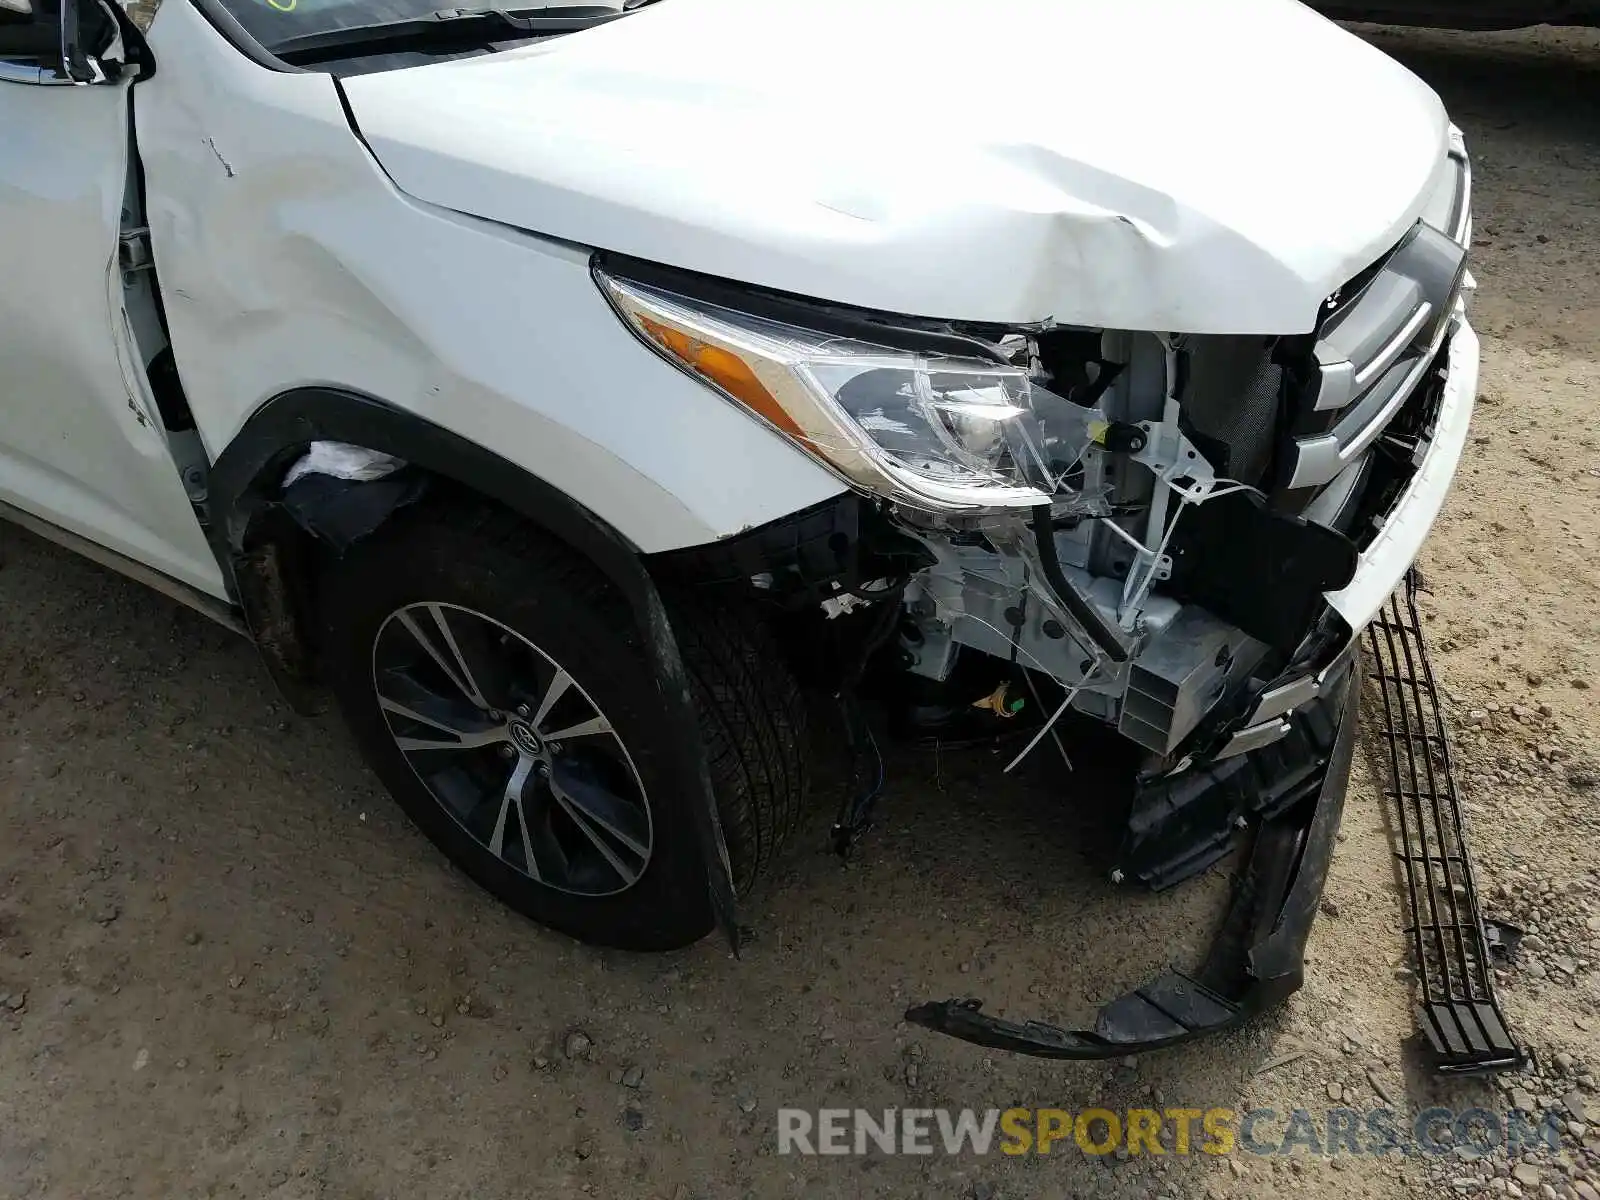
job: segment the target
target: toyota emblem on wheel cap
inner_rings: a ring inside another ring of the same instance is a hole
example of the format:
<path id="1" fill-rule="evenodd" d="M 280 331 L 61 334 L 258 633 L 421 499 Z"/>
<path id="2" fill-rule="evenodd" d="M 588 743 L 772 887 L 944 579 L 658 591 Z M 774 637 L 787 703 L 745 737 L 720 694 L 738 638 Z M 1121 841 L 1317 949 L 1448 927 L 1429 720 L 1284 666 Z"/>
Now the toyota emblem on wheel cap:
<path id="1" fill-rule="evenodd" d="M 542 755 L 544 750 L 543 743 L 531 727 L 520 723 L 512 723 L 509 728 L 512 741 L 523 753 L 534 756 Z"/>

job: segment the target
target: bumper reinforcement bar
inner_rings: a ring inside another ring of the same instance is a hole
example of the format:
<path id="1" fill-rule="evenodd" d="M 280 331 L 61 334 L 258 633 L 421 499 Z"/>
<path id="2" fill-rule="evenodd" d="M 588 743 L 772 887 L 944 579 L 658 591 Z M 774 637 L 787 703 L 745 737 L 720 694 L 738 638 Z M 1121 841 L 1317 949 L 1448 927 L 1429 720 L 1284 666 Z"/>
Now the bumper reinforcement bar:
<path id="1" fill-rule="evenodd" d="M 1468 1072 L 1519 1068 L 1527 1055 L 1511 1036 L 1495 993 L 1489 944 L 1479 903 L 1479 890 L 1467 849 L 1459 790 L 1434 678 L 1415 605 L 1416 577 L 1414 570 L 1367 628 L 1370 669 L 1381 693 L 1383 721 L 1377 733 L 1387 754 L 1390 778 L 1383 792 L 1410 922 L 1406 930 L 1419 986 L 1417 1017 L 1437 1071 Z"/>
<path id="2" fill-rule="evenodd" d="M 1360 674 L 1351 661 L 1342 682 L 1333 682 L 1313 705 L 1323 711 L 1294 716 L 1307 735 L 1295 741 L 1305 748 L 1306 761 L 1292 766 L 1320 775 L 1320 784 L 1302 801 L 1259 825 L 1248 859 L 1234 889 L 1226 914 L 1201 966 L 1192 973 L 1172 969 L 1101 1007 L 1091 1030 L 1070 1030 L 1037 1021 L 1013 1022 L 984 1014 L 979 1000 L 959 999 L 918 1004 L 904 1014 L 908 1022 L 991 1048 L 1057 1059 L 1098 1059 L 1157 1049 L 1220 1031 L 1285 999 L 1302 984 L 1303 954 L 1325 880 L 1346 793 L 1355 731 Z"/>

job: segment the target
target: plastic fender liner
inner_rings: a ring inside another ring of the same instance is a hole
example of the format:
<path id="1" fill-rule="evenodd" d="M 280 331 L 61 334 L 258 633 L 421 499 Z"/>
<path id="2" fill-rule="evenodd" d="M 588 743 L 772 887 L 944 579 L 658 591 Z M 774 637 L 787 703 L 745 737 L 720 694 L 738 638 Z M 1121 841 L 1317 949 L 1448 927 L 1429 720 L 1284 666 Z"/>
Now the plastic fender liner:
<path id="1" fill-rule="evenodd" d="M 1057 1059 L 1104 1059 L 1171 1046 L 1227 1028 L 1278 1003 L 1299 988 L 1303 980 L 1304 950 L 1324 885 L 1347 792 L 1357 721 L 1360 671 L 1352 667 L 1342 686 L 1324 702 L 1337 715 L 1338 732 L 1315 797 L 1261 825 L 1223 922 L 1200 968 L 1192 974 L 1173 969 L 1101 1006 L 1092 1030 L 1070 1030 L 1037 1021 L 1016 1022 L 984 1014 L 979 999 L 957 999 L 919 1004 L 905 1011 L 906 1021 L 986 1047 Z"/>
<path id="2" fill-rule="evenodd" d="M 1137 783 L 1126 832 L 1114 860 L 1116 869 L 1158 891 L 1177 885 L 1209 868 L 1229 852 L 1238 826 L 1246 822 L 1267 821 L 1318 793 L 1339 734 L 1339 710 L 1330 705 L 1306 704 L 1291 715 L 1288 733 L 1278 741 L 1217 761 L 1205 761 L 1174 777 L 1144 780 Z"/>
<path id="3" fill-rule="evenodd" d="M 1199 506 L 1176 524 L 1171 541 L 1172 573 L 1167 590 L 1176 598 L 1201 605 L 1214 615 L 1284 653 L 1293 653 L 1324 609 L 1324 593 L 1344 589 L 1354 576 L 1360 556 L 1354 543 L 1341 533 L 1297 516 L 1275 512 L 1249 493 L 1237 492 Z"/>
<path id="4" fill-rule="evenodd" d="M 338 389 L 306 388 L 284 393 L 260 407 L 214 462 L 208 483 L 215 521 L 208 533 L 224 575 L 240 602 L 252 632 L 277 630 L 282 622 L 260 607 L 260 588 L 241 587 L 241 571 L 250 571 L 245 542 L 254 522 L 275 506 L 281 473 L 314 441 L 346 442 L 390 454 L 428 472 L 447 478 L 499 503 L 566 543 L 600 569 L 628 600 L 650 657 L 671 745 L 676 746 L 675 774 L 696 796 L 697 830 L 717 921 L 738 953 L 738 913 L 730 866 L 683 660 L 662 599 L 636 547 L 575 500 L 479 445 L 374 398 Z M 269 653 L 270 642 L 256 638 L 270 672 L 282 685 L 284 666 Z"/>

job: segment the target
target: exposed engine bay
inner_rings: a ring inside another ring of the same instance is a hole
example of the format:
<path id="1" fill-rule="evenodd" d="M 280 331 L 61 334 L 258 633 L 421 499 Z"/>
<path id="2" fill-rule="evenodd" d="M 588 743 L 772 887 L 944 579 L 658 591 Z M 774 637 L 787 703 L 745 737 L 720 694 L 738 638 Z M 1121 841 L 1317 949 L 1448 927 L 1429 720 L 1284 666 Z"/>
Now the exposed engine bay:
<path id="1" fill-rule="evenodd" d="M 1248 846 L 1228 910 L 1203 963 L 1164 974 L 1108 1002 L 1083 1031 L 986 1015 L 975 998 L 914 1004 L 905 1019 L 982 1045 L 1050 1057 L 1094 1059 L 1167 1045 L 1224 1028 L 1295 991 L 1345 797 L 1361 675 L 1357 642 L 1374 584 L 1381 604 L 1411 561 L 1380 554 L 1435 464 L 1458 455 L 1476 379 L 1476 339 L 1463 319 L 1464 244 L 1422 227 L 1332 299 L 1316 332 L 1297 338 L 1180 337 L 1058 329 L 1008 332 L 990 343 L 998 360 L 1026 365 L 1028 420 L 1011 410 L 1007 456 L 1045 496 L 1038 504 L 970 515 L 849 496 L 726 543 L 655 560 L 663 580 L 742 587 L 794 611 L 807 659 L 839 701 L 860 784 L 838 813 L 833 836 L 841 853 L 869 828 L 883 763 L 855 695 L 870 664 L 892 678 L 902 732 L 955 742 L 1017 729 L 1006 770 L 1035 754 L 1058 755 L 1062 773 L 1074 767 L 1055 726 L 1069 713 L 1116 731 L 1133 764 L 1134 784 L 1106 872 L 1112 883 L 1165 888 L 1205 871 L 1242 843 Z M 1006 403 L 993 393 L 935 413 L 955 452 L 993 454 L 985 412 Z M 856 411 L 885 426 L 898 419 L 893 405 L 927 399 L 899 388 L 890 402 Z M 1470 1059 L 1502 1061 L 1500 1037 Z"/>
<path id="2" fill-rule="evenodd" d="M 1453 334 L 1463 326 L 1471 174 L 1458 136 L 1421 221 L 1392 249 L 1329 296 L 1312 332 L 1279 336 L 1190 335 L 1061 327 L 997 328 L 806 313 L 823 334 L 800 333 L 781 297 L 755 317 L 734 313 L 714 290 L 690 299 L 645 279 L 601 280 L 646 343 L 717 385 L 859 486 L 859 493 L 718 546 L 661 556 L 655 566 L 696 585 L 726 581 L 834 626 L 804 657 L 842 663 L 828 684 L 848 709 L 867 662 L 900 677 L 901 723 L 920 736 L 952 742 L 1014 726 L 1029 731 L 1007 755 L 1007 771 L 1043 749 L 1071 765 L 1055 729 L 1068 713 L 1109 726 L 1134 750 L 1136 785 L 1125 836 L 1107 873 L 1162 888 L 1203 870 L 1227 852 L 1236 832 L 1292 806 L 1315 767 L 1293 768 L 1307 738 L 1301 722 L 1334 696 L 1356 637 L 1410 564 L 1392 552 L 1355 585 L 1364 554 L 1379 541 L 1427 458 L 1448 399 Z M 875 789 L 870 783 L 835 826 L 842 847 L 866 826 Z M 858 751 L 871 737 L 857 714 L 846 715 Z"/>
<path id="3" fill-rule="evenodd" d="M 1289 737 L 1288 713 L 1322 691 L 1316 675 L 1354 636 L 1323 604 L 1322 596 L 1351 582 L 1359 547 L 1347 533 L 1274 504 L 1271 479 L 1281 404 L 1291 382 L 1277 339 L 1185 338 L 1056 330 L 1002 344 L 1029 366 L 1039 438 L 1026 449 L 1051 500 L 1028 509 L 963 519 L 900 508 L 885 515 L 898 533 L 919 545 L 927 564 L 901 581 L 884 579 L 823 601 L 830 614 L 873 599 L 874 590 L 896 589 L 901 610 L 894 637 L 900 665 L 921 682 L 920 696 L 948 688 L 949 709 L 978 706 L 996 730 L 1031 708 L 1030 736 L 1006 756 L 1008 771 L 1036 752 L 1066 753 L 1046 743 L 1068 710 L 1102 721 L 1139 749 L 1141 789 L 1112 878 L 1135 877 L 1158 888 L 1191 876 L 1225 852 L 1245 810 L 1260 810 L 1276 797 L 1205 790 L 1205 815 L 1184 812 L 1163 781 Z M 1164 834 L 1173 823 L 1184 827 L 1178 842 Z M 1161 819 L 1139 813 L 1148 798 Z"/>
<path id="4" fill-rule="evenodd" d="M 1105 1006 L 1093 1031 L 997 1021 L 962 1000 L 913 1007 L 906 1019 L 983 1044 L 1064 1057 L 1091 1057 L 1170 1043 L 1221 1026 L 1294 990 L 1344 797 L 1359 689 L 1357 638 L 1404 577 L 1438 511 L 1459 459 L 1477 386 L 1479 346 L 1466 317 L 1471 173 L 1460 133 L 1453 130 L 1418 220 L 1393 246 L 1327 297 L 1307 333 L 1252 336 L 1085 328 L 1045 321 L 1019 328 L 908 318 L 825 305 L 606 255 L 595 260 L 596 281 L 645 346 L 707 383 L 835 473 L 851 490 L 836 499 L 715 544 L 652 556 L 649 569 L 667 587 L 729 586 L 783 615 L 796 674 L 836 699 L 857 779 L 832 828 L 842 854 L 870 827 L 885 770 L 864 700 L 877 704 L 889 730 L 941 745 L 990 740 L 1009 771 L 1042 754 L 1055 787 L 1075 769 L 1062 729 L 1099 728 L 1095 758 L 1128 763 L 1128 794 L 1095 796 L 1095 809 L 1119 825 L 1105 868 L 1109 880 L 1163 889 L 1208 869 L 1241 844 L 1252 846 L 1222 931 L 1196 975 L 1172 973 Z"/>
<path id="5" fill-rule="evenodd" d="M 1310 611 L 1322 593 L 1348 584 L 1357 559 L 1354 542 L 1332 530 L 1271 509 L 1264 490 L 1284 372 L 1260 340 L 1058 333 L 1028 339 L 1025 348 L 1056 416 L 1042 450 L 1056 485 L 1048 505 L 968 524 L 922 522 L 914 511 L 901 514 L 902 526 L 919 536 L 936 561 L 909 581 L 906 591 L 908 669 L 934 680 L 948 679 L 957 653 L 975 651 L 1018 660 L 1068 688 L 1071 706 L 1105 720 L 1160 761 L 1185 741 L 1233 683 L 1246 678 L 1273 654 L 1293 653 L 1308 631 Z M 1209 541 L 1249 538 L 1254 569 L 1236 572 L 1237 556 L 1209 554 Z M 1267 582 L 1267 555 L 1276 550 L 1295 570 L 1274 572 L 1272 605 L 1259 605 L 1249 595 Z"/>

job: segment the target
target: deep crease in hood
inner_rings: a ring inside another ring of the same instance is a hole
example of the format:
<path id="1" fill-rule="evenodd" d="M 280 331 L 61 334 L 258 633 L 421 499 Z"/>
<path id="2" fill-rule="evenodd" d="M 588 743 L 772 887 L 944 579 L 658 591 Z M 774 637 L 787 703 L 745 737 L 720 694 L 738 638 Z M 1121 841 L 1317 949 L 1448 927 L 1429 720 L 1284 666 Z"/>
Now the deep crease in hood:
<path id="1" fill-rule="evenodd" d="M 888 312 L 1012 324 L 1039 322 L 1198 333 L 1305 333 L 1327 295 L 1393 244 L 1416 219 L 1445 157 L 1449 122 L 1436 95 L 1393 60 L 1292 0 L 663 0 L 621 21 L 498 54 L 349 78 L 343 82 L 359 129 L 398 188 L 423 201 L 564 240 L 775 289 Z"/>

